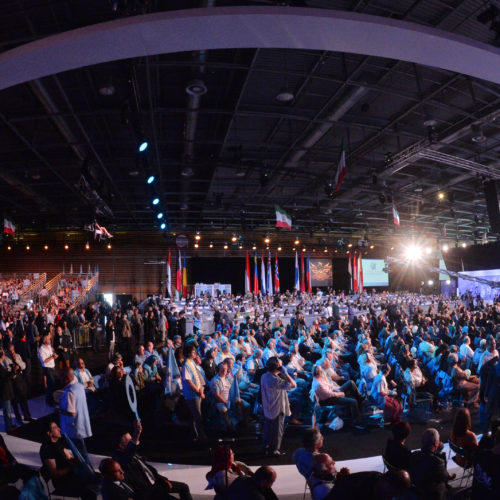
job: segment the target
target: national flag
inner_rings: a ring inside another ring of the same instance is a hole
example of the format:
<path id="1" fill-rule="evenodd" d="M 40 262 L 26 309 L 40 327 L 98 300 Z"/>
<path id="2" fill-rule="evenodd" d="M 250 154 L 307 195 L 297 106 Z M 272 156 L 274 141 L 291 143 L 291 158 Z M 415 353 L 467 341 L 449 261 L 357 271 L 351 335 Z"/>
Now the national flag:
<path id="1" fill-rule="evenodd" d="M 258 252 L 254 251 L 254 290 L 253 292 L 256 296 L 259 292 L 258 277 L 257 256 L 257 253 Z"/>
<path id="2" fill-rule="evenodd" d="M 355 254 L 353 254 L 353 292 L 356 293 L 358 292 L 358 277 L 357 262 L 357 258 Z"/>
<path id="3" fill-rule="evenodd" d="M 465 272 L 463 259 L 461 257 L 461 268 L 462 272 Z"/>
<path id="4" fill-rule="evenodd" d="M 281 228 L 287 229 L 291 229 L 292 225 L 292 221 L 290 216 L 283 210 L 277 205 L 275 205 L 276 219 L 276 227 Z"/>
<path id="5" fill-rule="evenodd" d="M 363 278 L 362 259 L 361 253 L 359 256 L 358 263 L 358 288 L 360 293 L 363 293 L 364 289 Z"/>
<path id="6" fill-rule="evenodd" d="M 266 289 L 266 277 L 265 260 L 264 253 L 262 253 L 261 262 L 261 290 L 263 295 L 265 295 L 267 290 Z"/>
<path id="7" fill-rule="evenodd" d="M 268 252 L 267 269 L 267 290 L 270 295 L 273 295 L 273 289 L 272 274 L 271 257 L 270 252 Z"/>
<path id="8" fill-rule="evenodd" d="M 278 260 L 277 253 L 275 253 L 275 277 L 274 292 L 278 294 L 279 294 L 280 290 L 279 271 L 278 264 Z"/>
<path id="9" fill-rule="evenodd" d="M 241 399 L 240 395 L 238 378 L 237 373 L 233 375 L 233 379 L 230 388 L 228 398 L 228 402 L 227 404 L 228 410 L 235 406 Z"/>
<path id="10" fill-rule="evenodd" d="M 393 220 L 395 225 L 399 227 L 400 225 L 400 219 L 399 214 L 394 205 L 392 206 Z"/>
<path id="11" fill-rule="evenodd" d="M 164 386 L 165 394 L 172 394 L 176 393 L 179 385 L 178 381 L 181 375 L 175 357 L 173 348 L 168 348 L 168 353 L 166 367 L 166 375 L 164 381 Z"/>
<path id="12" fill-rule="evenodd" d="M 294 289 L 299 292 L 300 288 L 299 274 L 298 257 L 297 253 L 296 251 L 295 260 L 295 276 Z"/>
<path id="13" fill-rule="evenodd" d="M 483 245 L 488 243 L 487 231 L 486 233 L 486 230 L 483 234 L 482 243 Z"/>
<path id="14" fill-rule="evenodd" d="M 310 264 L 310 259 L 308 255 L 307 257 L 306 266 L 307 284 L 307 289 L 308 293 L 311 293 L 312 291 L 311 281 Z"/>
<path id="15" fill-rule="evenodd" d="M 335 191 L 338 191 L 346 176 L 346 156 L 345 143 L 343 139 L 342 141 L 341 150 L 336 173 L 335 180 Z"/>
<path id="16" fill-rule="evenodd" d="M 305 278 L 304 259 L 304 252 L 301 252 L 301 280 L 300 289 L 301 293 L 305 293 L 306 289 L 305 284 Z"/>
<path id="17" fill-rule="evenodd" d="M 187 273 L 186 258 L 186 254 L 184 251 L 184 261 L 183 272 L 182 295 L 185 299 L 187 296 Z"/>
<path id="18" fill-rule="evenodd" d="M 245 278 L 245 293 L 249 293 L 251 292 L 250 275 L 250 274 L 249 253 L 247 249 L 246 254 L 246 259 Z"/>
<path id="19" fill-rule="evenodd" d="M 4 228 L 3 232 L 6 234 L 9 234 L 14 235 L 16 229 L 14 224 L 9 219 L 5 218 L 4 219 Z"/>
<path id="20" fill-rule="evenodd" d="M 172 298 L 171 281 L 171 251 L 169 248 L 168 255 L 167 267 L 166 278 L 166 290 L 168 294 L 169 297 Z"/>
<path id="21" fill-rule="evenodd" d="M 180 300 L 182 293 L 182 267 L 180 250 L 178 250 L 178 264 L 176 272 L 176 298 Z"/>
<path id="22" fill-rule="evenodd" d="M 352 258 L 350 254 L 349 253 L 348 264 L 348 273 L 350 277 L 349 289 L 349 293 L 353 291 L 353 275 L 352 262 Z"/>

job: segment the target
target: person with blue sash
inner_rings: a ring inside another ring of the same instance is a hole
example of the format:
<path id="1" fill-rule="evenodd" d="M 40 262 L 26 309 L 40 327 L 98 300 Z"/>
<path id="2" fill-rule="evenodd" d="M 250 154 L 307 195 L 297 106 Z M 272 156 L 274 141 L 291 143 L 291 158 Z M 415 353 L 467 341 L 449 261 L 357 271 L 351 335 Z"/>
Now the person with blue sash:
<path id="1" fill-rule="evenodd" d="M 84 439 L 92 436 L 92 433 L 85 390 L 82 384 L 80 384 L 74 374 L 73 369 L 64 370 L 62 377 L 62 381 L 65 386 L 60 402 L 60 424 L 62 432 L 71 439 L 85 460 L 90 464 L 87 450 Z"/>

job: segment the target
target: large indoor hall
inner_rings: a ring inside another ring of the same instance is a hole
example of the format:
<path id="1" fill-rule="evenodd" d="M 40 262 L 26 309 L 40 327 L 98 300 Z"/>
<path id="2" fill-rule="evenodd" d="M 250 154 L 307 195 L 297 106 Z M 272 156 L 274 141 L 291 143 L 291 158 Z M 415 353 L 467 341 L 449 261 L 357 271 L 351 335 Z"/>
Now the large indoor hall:
<path id="1" fill-rule="evenodd" d="M 500 4 L 498 0 L 4 0 L 0 1 L 0 481 L 1 500 L 500 500 L 500 480 Z"/>

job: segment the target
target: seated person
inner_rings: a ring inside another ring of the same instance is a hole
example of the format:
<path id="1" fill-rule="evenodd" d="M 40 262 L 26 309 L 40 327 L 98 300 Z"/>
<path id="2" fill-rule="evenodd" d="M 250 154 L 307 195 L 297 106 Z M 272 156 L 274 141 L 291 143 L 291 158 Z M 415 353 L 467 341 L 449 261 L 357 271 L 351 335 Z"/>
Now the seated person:
<path id="1" fill-rule="evenodd" d="M 234 454 L 231 448 L 227 446 L 220 446 L 215 451 L 213 457 L 211 470 L 207 473 L 206 477 L 209 483 L 208 489 L 213 487 L 217 496 L 223 498 L 227 495 L 227 490 L 234 480 L 243 475 L 250 476 L 254 474 L 247 465 L 241 462 L 234 460 Z"/>
<path id="2" fill-rule="evenodd" d="M 104 458 L 99 465 L 99 469 L 103 476 L 102 491 L 102 496 L 103 500 L 136 500 L 138 498 L 132 486 L 125 482 L 125 475 L 119 463 L 110 458 Z"/>
<path id="3" fill-rule="evenodd" d="M 318 453 L 312 457 L 312 472 L 308 479 L 308 483 L 313 500 L 322 500 L 327 496 L 334 485 L 336 478 L 335 463 L 330 455 L 323 453 Z M 344 468 L 339 473 L 339 480 L 343 476 L 349 476 L 349 470 Z"/>
<path id="4" fill-rule="evenodd" d="M 469 410 L 466 408 L 459 408 L 455 416 L 451 432 L 450 433 L 450 441 L 463 449 L 466 456 L 465 458 L 457 455 L 453 457 L 453 460 L 462 467 L 466 465 L 466 462 L 471 463 L 473 456 L 478 446 L 477 436 L 471 431 L 471 416 Z"/>
<path id="5" fill-rule="evenodd" d="M 234 432 L 235 430 L 230 420 L 228 411 L 229 395 L 233 377 L 228 375 L 228 367 L 226 363 L 221 362 L 218 367 L 218 373 L 210 382 L 210 393 L 212 397 L 219 414 L 223 419 L 228 431 Z"/>
<path id="6" fill-rule="evenodd" d="M 467 372 L 461 369 L 458 365 L 458 354 L 453 353 L 448 356 L 448 372 L 452 379 L 453 385 L 464 397 L 466 399 L 465 404 L 474 405 L 477 401 L 478 403 L 480 387 L 479 382 L 476 377 L 469 377 L 470 372 Z"/>
<path id="7" fill-rule="evenodd" d="M 410 474 L 412 482 L 421 496 L 427 500 L 444 500 L 446 496 L 447 486 L 447 482 L 455 478 L 455 474 L 451 474 L 447 471 L 446 462 L 446 456 L 442 451 L 444 446 L 440 439 L 439 432 L 433 428 L 427 428 L 422 435 L 422 446 L 421 450 L 413 452 L 410 458 Z"/>
<path id="8" fill-rule="evenodd" d="M 81 497 L 85 499 L 90 498 L 95 498 L 95 495 L 88 491 L 84 482 L 74 471 L 74 466 L 78 466 L 78 462 L 73 456 L 70 450 L 65 448 L 64 441 L 59 426 L 54 422 L 49 422 L 47 426 L 47 432 L 40 448 L 40 456 L 42 464 L 41 474 L 48 480 L 51 479 L 55 489 L 55 493 L 64 496 Z"/>
<path id="9" fill-rule="evenodd" d="M 35 474 L 35 471 L 29 467 L 23 464 L 19 464 L 9 450 L 2 435 L 0 433 L 0 483 L 15 483 L 20 479 L 25 482 Z"/>
<path id="10" fill-rule="evenodd" d="M 492 437 L 491 447 L 487 443 L 483 449 L 481 447 L 484 437 L 481 441 L 480 448 L 474 456 L 474 474 L 472 488 L 472 500 L 497 500 L 500 496 L 500 430 L 497 429 L 495 433 Z"/>
<path id="11" fill-rule="evenodd" d="M 181 482 L 170 481 L 166 478 L 160 475 L 154 467 L 149 464 L 137 453 L 142 428 L 140 421 L 136 421 L 133 438 L 129 433 L 122 434 L 118 447 L 113 454 L 113 460 L 117 462 L 121 467 L 125 476 L 125 481 L 136 493 L 135 498 L 142 498 L 150 500 L 158 500 L 166 498 L 175 498 L 170 496 L 171 493 L 178 493 L 181 500 L 191 500 L 191 497 L 188 485 Z"/>
<path id="12" fill-rule="evenodd" d="M 303 448 L 300 448 L 294 451 L 292 458 L 295 463 L 300 474 L 307 480 L 311 474 L 311 467 L 313 456 L 319 453 L 320 448 L 323 446 L 324 439 L 319 429 L 311 427 L 306 429 L 305 430 L 302 437 Z"/>
<path id="13" fill-rule="evenodd" d="M 276 479 L 276 474 L 275 470 L 268 466 L 262 466 L 251 476 L 243 475 L 235 479 L 228 489 L 227 498 L 229 500 L 272 500 L 277 499 L 277 497 L 272 489 L 272 487 Z"/>
<path id="14" fill-rule="evenodd" d="M 384 417 L 387 421 L 396 422 L 398 421 L 403 410 L 401 404 L 398 399 L 394 396 L 398 395 L 395 390 L 389 388 L 386 377 L 390 374 L 391 368 L 389 364 L 383 364 L 381 367 L 379 372 L 375 378 L 372 385 L 371 395 L 373 397 L 378 408 L 384 410 Z"/>
<path id="15" fill-rule="evenodd" d="M 409 435 L 411 430 L 410 424 L 405 421 L 400 421 L 393 424 L 391 428 L 393 438 L 388 439 L 384 455 L 384 457 L 389 464 L 393 467 L 399 469 L 409 470 L 411 451 L 405 446 L 405 442 Z"/>

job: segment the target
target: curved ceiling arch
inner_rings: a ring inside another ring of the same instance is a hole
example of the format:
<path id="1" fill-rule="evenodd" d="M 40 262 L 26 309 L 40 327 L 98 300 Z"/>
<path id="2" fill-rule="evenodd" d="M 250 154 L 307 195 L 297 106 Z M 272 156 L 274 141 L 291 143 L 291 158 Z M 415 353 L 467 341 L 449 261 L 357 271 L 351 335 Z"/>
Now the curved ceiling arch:
<path id="1" fill-rule="evenodd" d="M 123 59 L 157 54 L 200 50 L 242 48 L 282 48 L 323 50 L 362 54 L 407 61 L 465 74 L 500 84 L 500 53 L 498 49 L 461 36 L 411 23 L 362 14 L 318 9 L 279 7 L 222 7 L 203 9 L 190 9 L 137 16 L 89 26 L 48 37 L 0 54 L 0 90 L 41 77 L 81 67 Z"/>

